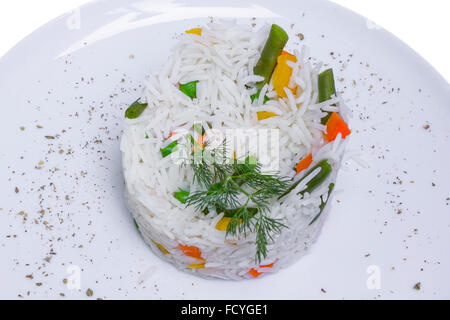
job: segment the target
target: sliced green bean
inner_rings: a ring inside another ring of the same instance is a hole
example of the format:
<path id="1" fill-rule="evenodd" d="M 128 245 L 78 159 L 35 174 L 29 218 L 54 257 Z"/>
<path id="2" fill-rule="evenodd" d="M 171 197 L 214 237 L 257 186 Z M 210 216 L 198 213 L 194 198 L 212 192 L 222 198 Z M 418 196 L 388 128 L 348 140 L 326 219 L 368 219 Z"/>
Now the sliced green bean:
<path id="1" fill-rule="evenodd" d="M 313 191 L 331 174 L 332 168 L 327 159 L 320 162 L 315 166 L 308 171 L 303 177 L 292 185 L 286 192 L 281 195 L 278 199 L 279 200 L 290 193 L 292 191 L 303 181 L 312 173 L 317 169 L 320 168 L 320 172 L 315 175 L 306 185 L 306 188 L 297 194 L 302 196 L 306 193 L 310 193 Z"/>
<path id="2" fill-rule="evenodd" d="M 135 219 L 133 219 L 136 229 L 139 229 L 139 225 L 137 223 Z"/>
<path id="3" fill-rule="evenodd" d="M 257 83 L 257 87 L 261 88 L 270 81 L 272 75 L 276 65 L 278 57 L 280 56 L 289 38 L 287 34 L 279 25 L 273 24 L 271 28 L 269 36 L 266 42 L 260 58 L 255 67 L 254 68 L 254 74 L 260 76 L 265 77 L 263 81 Z"/>
<path id="4" fill-rule="evenodd" d="M 335 81 L 334 78 L 333 69 L 327 69 L 319 75 L 318 79 L 319 97 L 319 103 L 327 101 L 331 99 L 333 95 L 336 95 Z M 330 117 L 332 113 L 328 111 L 328 115 L 322 118 L 321 121 L 322 124 L 325 125 Z"/>
<path id="5" fill-rule="evenodd" d="M 178 143 L 179 142 L 175 141 L 171 143 L 166 147 L 160 150 L 163 158 L 167 157 L 169 155 L 178 150 Z"/>
<path id="6" fill-rule="evenodd" d="M 179 191 L 174 193 L 174 197 L 179 201 L 184 204 L 186 203 L 188 196 L 189 198 L 190 192 L 182 189 L 179 189 Z"/>
<path id="7" fill-rule="evenodd" d="M 148 103 L 140 103 L 138 98 L 125 112 L 125 117 L 129 119 L 135 119 L 139 117 L 147 107 L 148 105 Z"/>
<path id="8" fill-rule="evenodd" d="M 200 81 L 194 81 L 184 84 L 180 84 L 180 90 L 192 99 L 196 98 L 197 97 L 197 93 L 196 88 L 197 90 L 197 83 Z"/>
<path id="9" fill-rule="evenodd" d="M 319 207 L 320 209 L 319 213 L 316 216 L 311 222 L 309 225 L 311 225 L 315 223 L 321 215 L 323 212 L 330 198 L 332 192 L 335 186 L 334 182 L 329 185 L 329 189 L 327 199 L 325 202 L 323 199 L 323 194 L 321 197 L 321 203 Z"/>

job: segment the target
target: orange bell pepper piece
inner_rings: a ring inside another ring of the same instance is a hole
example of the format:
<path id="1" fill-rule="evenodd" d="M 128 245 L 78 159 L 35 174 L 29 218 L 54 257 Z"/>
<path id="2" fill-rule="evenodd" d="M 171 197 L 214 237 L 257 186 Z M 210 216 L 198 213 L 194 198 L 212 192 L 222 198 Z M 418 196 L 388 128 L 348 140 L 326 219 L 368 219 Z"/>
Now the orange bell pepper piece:
<path id="1" fill-rule="evenodd" d="M 344 139 L 349 135 L 351 134 L 351 131 L 346 123 L 340 116 L 337 112 L 333 112 L 326 125 L 327 127 L 326 139 L 330 142 L 334 141 L 339 133 L 341 133 L 342 137 L 342 139 Z"/>

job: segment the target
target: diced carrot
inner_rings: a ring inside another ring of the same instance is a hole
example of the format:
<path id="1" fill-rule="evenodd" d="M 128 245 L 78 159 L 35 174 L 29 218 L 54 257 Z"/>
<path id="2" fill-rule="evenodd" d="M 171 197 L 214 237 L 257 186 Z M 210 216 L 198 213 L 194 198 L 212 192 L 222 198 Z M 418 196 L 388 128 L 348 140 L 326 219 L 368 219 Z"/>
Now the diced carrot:
<path id="1" fill-rule="evenodd" d="M 255 278 L 259 277 L 259 276 L 263 273 L 259 272 L 253 268 L 251 270 L 250 268 L 249 274 L 253 276 Z"/>
<path id="2" fill-rule="evenodd" d="M 203 150 L 205 145 L 204 141 L 206 140 L 207 135 L 205 133 L 204 135 L 200 137 L 197 141 L 197 143 Z"/>
<path id="3" fill-rule="evenodd" d="M 333 112 L 326 125 L 327 126 L 327 130 L 326 137 L 329 142 L 334 141 L 339 133 L 341 133 L 342 137 L 342 139 L 345 139 L 349 134 L 350 136 L 351 132 L 344 120 L 343 120 L 337 112 Z"/>
<path id="4" fill-rule="evenodd" d="M 294 62 L 298 62 L 296 56 L 289 54 L 283 54 L 278 57 L 277 61 L 277 65 L 274 71 L 273 76 L 273 86 L 275 90 L 280 97 L 286 98 L 287 96 L 286 91 L 285 93 L 285 88 L 288 88 L 294 93 L 296 90 L 296 88 L 290 88 L 289 85 L 293 70 L 287 63 L 289 61 Z"/>
<path id="5" fill-rule="evenodd" d="M 194 29 L 187 30 L 186 33 L 189 34 L 195 34 L 199 36 L 201 36 L 202 32 L 202 29 L 200 28 L 192 28 Z"/>
<path id="6" fill-rule="evenodd" d="M 194 246 L 187 246 L 180 244 L 179 245 L 179 249 L 187 256 L 203 260 L 201 251 L 198 247 Z"/>
<path id="7" fill-rule="evenodd" d="M 271 112 L 257 112 L 257 116 L 259 121 L 267 119 L 272 117 L 279 116 L 275 113 Z"/>
<path id="8" fill-rule="evenodd" d="M 313 159 L 312 158 L 312 154 L 309 155 L 300 161 L 297 165 L 296 170 L 297 174 L 298 174 L 302 171 L 308 169 L 311 164 Z"/>
<path id="9" fill-rule="evenodd" d="M 262 273 L 262 272 L 257 271 L 257 270 L 253 268 L 249 270 L 249 274 L 253 276 L 255 278 L 259 277 Z M 275 262 L 267 265 L 260 265 L 260 268 L 272 268 L 274 266 Z"/>
<path id="10" fill-rule="evenodd" d="M 171 131 L 169 135 L 166 139 L 165 137 L 165 140 L 171 139 L 170 138 L 176 134 L 177 133 L 173 131 L 172 132 Z"/>
<path id="11" fill-rule="evenodd" d="M 294 56 L 294 55 L 288 52 L 283 50 L 282 53 L 282 55 Z"/>
<path id="12" fill-rule="evenodd" d="M 270 263 L 272 264 L 265 265 L 261 265 L 260 268 L 272 268 L 273 267 L 275 263 Z"/>

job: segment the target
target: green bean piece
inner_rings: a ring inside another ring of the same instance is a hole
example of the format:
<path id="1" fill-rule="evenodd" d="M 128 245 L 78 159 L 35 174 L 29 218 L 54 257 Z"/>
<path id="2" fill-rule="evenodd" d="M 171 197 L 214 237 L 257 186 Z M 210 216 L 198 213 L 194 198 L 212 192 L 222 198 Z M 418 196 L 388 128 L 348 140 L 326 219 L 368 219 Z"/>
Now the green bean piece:
<path id="1" fill-rule="evenodd" d="M 332 169 L 331 165 L 328 162 L 328 160 L 325 160 L 321 162 L 317 166 L 321 168 L 321 171 L 312 179 L 307 183 L 307 187 L 302 191 L 297 194 L 302 195 L 306 193 L 310 193 L 316 189 L 331 173 Z"/>
<path id="2" fill-rule="evenodd" d="M 310 226 L 316 222 L 323 212 L 330 198 L 330 196 L 335 186 L 334 182 L 333 184 L 332 182 L 329 186 L 328 196 L 326 201 L 323 200 L 323 194 L 321 197 L 321 203 L 319 207 L 320 209 L 319 213 L 316 216 L 311 222 L 309 225 L 311 225 Z"/>
<path id="3" fill-rule="evenodd" d="M 185 94 L 192 99 L 196 98 L 197 97 L 197 93 L 196 88 L 197 90 L 197 83 L 200 81 L 194 81 L 184 84 L 180 84 L 180 90 Z"/>
<path id="4" fill-rule="evenodd" d="M 139 225 L 137 223 L 135 219 L 133 219 L 136 229 L 139 229 Z"/>
<path id="5" fill-rule="evenodd" d="M 256 93 L 250 96 L 251 100 L 252 104 L 256 98 L 257 99 L 258 99 L 260 95 L 261 89 L 259 89 Z M 265 95 L 264 98 L 264 100 L 263 104 L 265 104 L 271 99 Z"/>
<path id="6" fill-rule="evenodd" d="M 287 34 L 279 25 L 273 24 L 271 28 L 270 33 L 263 50 L 261 56 L 259 60 L 254 68 L 254 74 L 260 76 L 264 77 L 264 80 L 258 83 L 257 82 L 257 87 L 261 88 L 270 81 L 272 75 L 276 65 L 278 57 L 280 56 L 289 38 Z"/>
<path id="7" fill-rule="evenodd" d="M 175 141 L 171 143 L 166 147 L 162 149 L 160 149 L 163 159 L 164 158 L 176 151 L 178 150 L 178 143 L 179 142 Z"/>
<path id="8" fill-rule="evenodd" d="M 128 107 L 125 113 L 125 117 L 129 119 L 135 119 L 139 117 L 147 107 L 148 105 L 148 103 L 140 103 L 138 98 L 129 108 Z"/>
<path id="9" fill-rule="evenodd" d="M 174 193 L 174 197 L 179 201 L 184 204 L 186 203 L 188 196 L 189 198 L 190 192 L 182 189 L 179 189 L 179 191 Z"/>
<path id="10" fill-rule="evenodd" d="M 318 79 L 319 97 L 319 103 L 327 101 L 331 99 L 333 95 L 336 95 L 335 81 L 334 78 L 333 69 L 327 69 L 319 75 Z M 321 121 L 322 124 L 325 125 L 330 117 L 332 113 L 328 111 L 328 115 L 322 118 Z"/>
<path id="11" fill-rule="evenodd" d="M 321 168 L 320 172 L 315 176 L 306 184 L 306 188 L 302 191 L 297 194 L 304 196 L 305 193 L 310 193 L 316 189 L 330 174 L 332 170 L 332 168 L 327 159 L 320 162 L 306 173 L 303 177 L 292 185 L 285 193 L 281 195 L 278 199 L 279 200 L 290 193 L 293 190 L 305 179 L 318 168 Z"/>

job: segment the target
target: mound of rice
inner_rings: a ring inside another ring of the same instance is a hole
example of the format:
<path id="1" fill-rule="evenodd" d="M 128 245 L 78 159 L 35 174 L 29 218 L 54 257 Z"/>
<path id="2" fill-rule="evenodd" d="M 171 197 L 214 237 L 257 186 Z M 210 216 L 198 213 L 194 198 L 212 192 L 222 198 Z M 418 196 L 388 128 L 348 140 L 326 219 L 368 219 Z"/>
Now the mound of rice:
<path id="1" fill-rule="evenodd" d="M 252 104 L 250 96 L 257 92 L 247 88 L 262 78 L 253 74 L 253 69 L 259 58 L 268 34 L 270 25 L 255 32 L 250 26 L 227 22 L 209 24 L 202 29 L 201 36 L 194 34 L 184 34 L 160 71 L 147 77 L 141 100 L 149 104 L 141 117 L 131 120 L 127 118 L 121 144 L 124 176 L 126 184 L 126 201 L 145 240 L 157 255 L 181 269 L 200 276 L 227 279 L 237 279 L 250 278 L 274 272 L 291 264 L 305 254 L 318 235 L 321 226 L 327 214 L 327 209 L 313 225 L 309 225 L 320 210 L 321 198 L 328 199 L 328 185 L 335 182 L 345 148 L 345 142 L 340 135 L 332 142 L 324 145 L 323 136 L 326 128 L 320 121 L 325 111 L 338 112 L 347 120 L 347 112 L 340 96 L 318 104 L 318 76 L 321 65 L 312 66 L 306 49 L 293 51 L 299 62 L 292 63 L 293 71 L 290 83 L 299 87 L 295 94 L 286 89 L 287 98 L 279 98 L 271 83 L 264 86 L 258 98 Z M 162 158 L 160 150 L 172 140 L 167 139 L 174 130 L 188 129 L 200 121 L 208 127 L 223 131 L 230 129 L 279 129 L 279 175 L 298 179 L 293 169 L 300 160 L 312 152 L 314 165 L 327 158 L 333 169 L 326 182 L 310 194 L 306 193 L 303 198 L 297 195 L 305 186 L 308 181 L 304 181 L 281 202 L 271 204 L 269 216 L 281 220 L 287 227 L 269 244 L 267 257 L 257 265 L 255 261 L 255 235 L 226 237 L 225 232 L 216 229 L 216 225 L 222 218 L 224 214 L 213 214 L 205 215 L 179 202 L 173 195 L 181 187 L 192 190 L 199 189 L 194 182 L 192 169 L 175 163 L 171 157 Z M 179 84 L 197 80 L 197 98 L 191 99 L 179 90 Z M 257 112 L 272 112 L 278 115 L 258 122 Z M 201 254 L 201 259 L 185 254 L 185 248 L 196 248 Z M 264 105 L 264 95 L 272 99 Z"/>

